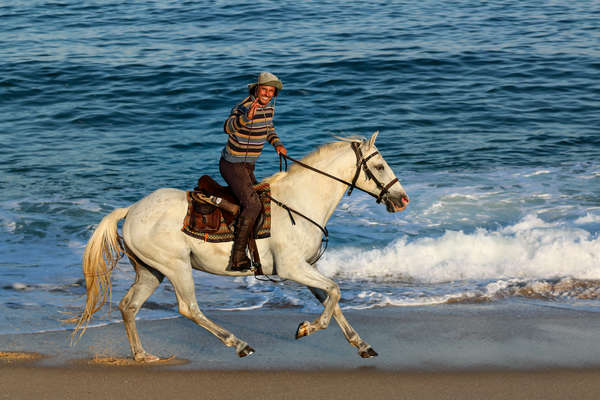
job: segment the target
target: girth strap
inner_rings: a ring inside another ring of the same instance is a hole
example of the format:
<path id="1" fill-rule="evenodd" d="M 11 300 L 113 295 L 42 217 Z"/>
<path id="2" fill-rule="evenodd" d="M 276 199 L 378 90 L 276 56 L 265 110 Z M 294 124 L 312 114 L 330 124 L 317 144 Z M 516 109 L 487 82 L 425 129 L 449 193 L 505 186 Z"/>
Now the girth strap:
<path id="1" fill-rule="evenodd" d="M 319 260 L 324 253 L 327 248 L 328 242 L 328 231 L 326 227 L 322 226 L 309 217 L 298 211 L 288 206 L 284 203 L 275 199 L 271 196 L 269 196 L 272 202 L 273 202 L 287 211 L 291 221 L 294 226 L 296 224 L 293 218 L 292 213 L 294 213 L 308 221 L 319 228 L 322 232 L 325 238 L 321 241 L 325 243 L 323 248 L 313 258 L 309 263 L 314 264 Z"/>

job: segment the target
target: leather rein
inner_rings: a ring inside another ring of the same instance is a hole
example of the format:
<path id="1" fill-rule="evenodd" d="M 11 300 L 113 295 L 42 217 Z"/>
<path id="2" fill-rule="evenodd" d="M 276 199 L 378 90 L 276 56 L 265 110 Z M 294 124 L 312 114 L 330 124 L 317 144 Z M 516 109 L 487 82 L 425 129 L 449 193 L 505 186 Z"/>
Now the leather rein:
<path id="1" fill-rule="evenodd" d="M 375 151 L 365 158 L 360 149 L 360 144 L 356 142 L 352 142 L 351 146 L 355 153 L 356 157 L 356 171 L 351 183 L 340 178 L 320 170 L 284 154 L 280 154 L 280 171 L 283 170 L 282 160 L 285 160 L 285 170 L 287 170 L 287 159 L 305 168 L 328 177 L 349 186 L 347 194 L 349 197 L 354 188 L 364 192 L 375 198 L 377 203 L 380 203 L 385 195 L 389 192 L 389 188 L 398 181 L 397 176 L 385 185 L 376 178 L 367 165 L 367 161 L 373 157 L 379 154 L 379 151 Z M 313 265 L 321 258 L 327 248 L 328 242 L 328 231 L 326 227 L 322 226 L 307 216 L 298 211 L 291 208 L 285 204 L 269 196 L 271 200 L 288 212 L 292 225 L 296 225 L 292 213 L 297 214 L 318 227 L 322 232 L 325 237 L 322 241 L 325 244 L 309 263 Z M 362 169 L 365 173 L 368 179 L 373 179 L 380 191 L 379 195 L 373 193 L 355 185 L 360 175 Z"/>
<path id="2" fill-rule="evenodd" d="M 352 142 L 351 144 L 356 156 L 356 170 L 352 182 L 348 182 L 342 179 L 313 167 L 298 160 L 296 160 L 286 155 L 280 154 L 280 171 L 282 168 L 281 159 L 285 160 L 287 171 L 287 159 L 305 168 L 323 175 L 349 186 L 347 194 L 349 197 L 354 188 L 355 188 L 366 193 L 375 198 L 377 203 L 380 203 L 385 195 L 389 192 L 389 188 L 399 181 L 398 180 L 397 176 L 385 185 L 377 179 L 367 165 L 367 161 L 379 154 L 379 151 L 375 151 L 365 158 L 360 149 L 360 144 L 356 142 Z M 357 186 L 356 183 L 360 175 L 361 169 L 365 172 L 367 179 L 372 179 L 380 190 L 379 195 Z"/>

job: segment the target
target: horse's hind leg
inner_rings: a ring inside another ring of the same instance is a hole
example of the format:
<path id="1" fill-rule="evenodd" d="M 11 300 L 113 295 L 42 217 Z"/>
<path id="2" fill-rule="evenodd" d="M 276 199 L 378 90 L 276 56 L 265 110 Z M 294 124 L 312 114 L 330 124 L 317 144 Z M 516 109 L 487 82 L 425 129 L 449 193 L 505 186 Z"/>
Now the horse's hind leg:
<path id="1" fill-rule="evenodd" d="M 238 356 L 242 357 L 250 355 L 255 352 L 247 343 L 239 339 L 231 333 L 218 325 L 209 319 L 200 311 L 196 298 L 191 266 L 187 265 L 177 269 L 177 273 L 172 275 L 167 275 L 173 286 L 176 292 L 180 313 L 206 329 L 222 341 L 227 347 L 235 347 Z"/>
<path id="2" fill-rule="evenodd" d="M 135 318 L 142 305 L 161 283 L 164 277 L 161 273 L 137 260 L 131 259 L 136 271 L 136 280 L 119 304 L 119 308 L 121 312 L 128 337 L 133 357 L 137 361 L 151 362 L 159 360 L 159 358 L 145 352 L 138 335 Z"/>
<path id="3" fill-rule="evenodd" d="M 345 318 L 338 303 L 336 304 L 333 315 L 334 319 L 336 320 L 348 342 L 357 348 L 359 355 L 363 358 L 370 358 L 378 355 L 367 342 L 363 340 Z M 321 303 L 324 304 L 328 294 L 323 290 L 318 288 L 309 287 L 310 290 Z"/>

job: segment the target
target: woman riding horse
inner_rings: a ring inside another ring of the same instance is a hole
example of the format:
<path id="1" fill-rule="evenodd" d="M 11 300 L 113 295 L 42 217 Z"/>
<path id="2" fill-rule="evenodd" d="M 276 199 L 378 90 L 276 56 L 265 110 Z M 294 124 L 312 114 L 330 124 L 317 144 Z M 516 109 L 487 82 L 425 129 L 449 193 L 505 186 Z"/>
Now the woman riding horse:
<path id="1" fill-rule="evenodd" d="M 265 141 L 274 146 L 278 154 L 284 154 L 288 153 L 276 133 L 273 125 L 274 105 L 270 105 L 272 99 L 276 97 L 283 86 L 281 81 L 273 74 L 266 72 L 262 72 L 255 83 L 249 84 L 249 96 L 233 108 L 224 125 L 225 132 L 230 136 L 222 154 L 219 165 L 221 174 L 240 203 L 241 210 L 235 231 L 235 236 L 231 256 L 230 269 L 234 271 L 243 271 L 251 269 L 251 263 L 246 253 L 246 249 L 251 231 L 262 208 L 261 200 L 253 188 L 257 181 L 254 175 L 255 163 L 262 151 Z"/>

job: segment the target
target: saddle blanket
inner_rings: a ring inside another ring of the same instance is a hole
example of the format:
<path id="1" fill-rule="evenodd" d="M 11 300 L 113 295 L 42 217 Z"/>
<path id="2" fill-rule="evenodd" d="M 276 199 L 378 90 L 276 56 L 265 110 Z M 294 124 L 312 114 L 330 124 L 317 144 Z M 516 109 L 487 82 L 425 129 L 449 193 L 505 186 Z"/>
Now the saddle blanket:
<path id="1" fill-rule="evenodd" d="M 198 199 L 195 195 L 196 191 L 187 191 L 188 208 L 186 216 L 181 230 L 188 235 L 206 242 L 226 242 L 234 240 L 235 216 L 231 213 Z M 271 217 L 270 184 L 266 183 L 259 183 L 253 187 L 260 198 L 263 205 L 263 210 L 257 219 L 253 237 L 257 239 L 270 237 Z M 201 192 L 205 195 L 211 195 L 212 193 Z M 237 202 L 232 195 L 230 199 Z"/>

